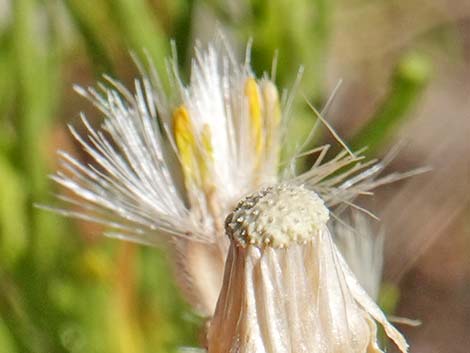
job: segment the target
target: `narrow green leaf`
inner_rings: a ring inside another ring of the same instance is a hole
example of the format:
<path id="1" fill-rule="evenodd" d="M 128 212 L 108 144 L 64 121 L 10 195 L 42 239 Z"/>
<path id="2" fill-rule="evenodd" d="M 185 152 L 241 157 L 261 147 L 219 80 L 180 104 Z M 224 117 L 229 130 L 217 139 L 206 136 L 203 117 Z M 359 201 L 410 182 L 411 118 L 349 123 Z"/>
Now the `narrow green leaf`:
<path id="1" fill-rule="evenodd" d="M 381 147 L 393 133 L 398 126 L 407 118 L 409 112 L 421 95 L 431 74 L 431 65 L 427 57 L 414 53 L 412 53 L 403 58 L 395 71 L 389 93 L 375 115 L 366 126 L 361 129 L 351 141 L 350 145 L 355 149 L 368 146 L 367 154 L 371 154 Z"/>
<path id="2" fill-rule="evenodd" d="M 24 252 L 26 247 L 27 241 L 26 216 L 27 218 L 27 195 L 24 189 L 24 182 L 20 176 L 5 159 L 0 156 L 0 250 L 0 261 L 2 265 L 9 267 L 13 265 Z"/>
<path id="3" fill-rule="evenodd" d="M 107 14 L 106 7 L 102 2 L 92 2 L 77 0 L 66 0 L 64 2 L 72 19 L 85 43 L 88 52 L 92 61 L 94 69 L 98 75 L 105 73 L 110 74 L 114 73 L 113 61 L 110 56 L 110 42 L 114 42 L 114 38 L 110 38 L 110 34 L 114 37 L 116 33 L 109 30 L 109 23 L 106 23 Z"/>
<path id="4" fill-rule="evenodd" d="M 114 0 L 111 7 L 114 17 L 126 40 L 129 49 L 136 51 L 138 55 L 142 55 L 143 50 L 147 51 L 154 62 L 159 72 L 164 72 L 165 68 L 165 60 L 169 53 L 169 46 L 168 39 L 157 21 L 148 4 L 145 0 Z"/>
<path id="5" fill-rule="evenodd" d="M 3 352 L 14 353 L 18 352 L 18 350 L 15 344 L 14 339 L 11 334 L 8 328 L 3 321 L 1 315 L 0 317 L 0 351 Z"/>

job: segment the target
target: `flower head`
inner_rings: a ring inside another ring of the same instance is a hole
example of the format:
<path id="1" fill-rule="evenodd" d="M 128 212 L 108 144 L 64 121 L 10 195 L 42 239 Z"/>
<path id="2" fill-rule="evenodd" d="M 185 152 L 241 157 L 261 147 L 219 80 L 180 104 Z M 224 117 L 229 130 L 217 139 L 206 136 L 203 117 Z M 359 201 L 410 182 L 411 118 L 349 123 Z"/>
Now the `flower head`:
<path id="1" fill-rule="evenodd" d="M 330 214 L 324 203 L 316 193 L 299 186 L 281 184 L 274 187 L 269 187 L 242 200 L 226 220 L 226 231 L 231 241 L 223 285 L 214 317 L 211 322 L 208 338 L 209 353 L 235 352 L 239 353 L 332 352 L 352 353 L 381 352 L 376 339 L 376 321 L 382 325 L 387 335 L 395 342 L 402 352 L 407 352 L 407 344 L 403 337 L 387 320 L 382 312 L 361 287 L 333 242 L 327 223 Z"/>
<path id="2" fill-rule="evenodd" d="M 174 60 L 170 62 L 170 81 L 174 84 L 171 96 L 164 94 L 158 75 L 152 69 L 135 82 L 134 92 L 130 91 L 117 81 L 107 78 L 107 84 L 101 84 L 98 89 L 76 89 L 90 100 L 104 115 L 105 119 L 101 129 L 94 129 L 84 116 L 81 117 L 87 133 L 83 136 L 70 126 L 72 134 L 93 161 L 85 164 L 65 152 L 60 152 L 62 169 L 51 177 L 74 195 L 60 197 L 74 207 L 59 211 L 66 215 L 100 223 L 108 227 L 105 235 L 158 246 L 164 239 L 174 248 L 178 279 L 188 300 L 201 314 L 209 317 L 213 315 L 223 280 L 225 261 L 231 245 L 224 233 L 224 219 L 242 197 L 268 185 L 275 185 L 280 182 L 304 186 L 317 194 L 328 207 L 341 205 L 355 206 L 350 202 L 356 197 L 383 183 L 398 179 L 402 175 L 393 175 L 380 179 L 374 179 L 385 165 L 375 161 L 362 163 L 363 157 L 346 149 L 326 162 L 327 145 L 308 152 L 317 155 L 316 161 L 306 173 L 295 175 L 293 165 L 303 152 L 299 150 L 284 164 L 286 168 L 279 168 L 279 152 L 285 140 L 285 127 L 292 98 L 286 94 L 280 95 L 272 79 L 267 75 L 257 78 L 249 66 L 249 53 L 244 63 L 238 63 L 227 46 L 210 45 L 205 50 L 198 46 L 191 68 L 190 84 L 184 84 L 179 77 Z M 308 233 L 298 232 L 299 238 Z"/>

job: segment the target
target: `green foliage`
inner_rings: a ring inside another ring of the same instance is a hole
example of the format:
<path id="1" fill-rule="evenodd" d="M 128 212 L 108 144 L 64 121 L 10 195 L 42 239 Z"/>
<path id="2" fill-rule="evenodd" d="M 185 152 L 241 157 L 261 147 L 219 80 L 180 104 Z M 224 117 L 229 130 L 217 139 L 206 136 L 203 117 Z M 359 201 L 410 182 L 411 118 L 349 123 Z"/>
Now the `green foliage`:
<path id="1" fill-rule="evenodd" d="M 374 154 L 379 147 L 390 138 L 394 131 L 407 116 L 409 111 L 420 96 L 428 81 L 430 76 L 431 70 L 429 59 L 414 52 L 403 57 L 394 72 L 388 95 L 376 113 L 369 122 L 358 133 L 351 142 L 353 148 L 358 149 L 364 146 L 368 147 L 367 154 Z"/>
<path id="2" fill-rule="evenodd" d="M 0 246 L 0 256 L 3 266 L 8 267 L 13 266 L 16 261 L 23 255 L 27 244 L 27 231 L 26 227 L 27 223 L 26 214 L 27 207 L 26 198 L 26 193 L 23 187 L 23 181 L 18 174 L 6 160 L 0 159 L 0 194 L 2 197 L 0 200 L 0 217 L 2 221 L 0 225 L 1 228 L 0 233 L 2 236 Z"/>

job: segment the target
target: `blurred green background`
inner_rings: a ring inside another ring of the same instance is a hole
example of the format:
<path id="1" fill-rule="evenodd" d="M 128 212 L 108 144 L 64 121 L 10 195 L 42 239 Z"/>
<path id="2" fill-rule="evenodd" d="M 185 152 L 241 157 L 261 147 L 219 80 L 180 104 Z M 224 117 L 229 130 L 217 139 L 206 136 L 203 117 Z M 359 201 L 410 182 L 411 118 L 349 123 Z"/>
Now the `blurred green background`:
<path id="1" fill-rule="evenodd" d="M 100 352 L 107 353 L 173 352 L 180 346 L 197 346 L 202 319 L 193 313 L 178 294 L 163 250 L 146 248 L 100 237 L 100 227 L 64 219 L 33 207 L 33 202 L 52 204 L 55 190 L 46 176 L 56 168 L 55 150 L 61 148 L 81 156 L 66 130 L 66 123 L 75 123 L 81 110 L 97 122 L 101 116 L 71 89 L 73 84 L 93 85 L 105 72 L 131 86 L 137 71 L 129 55 L 129 49 L 141 56 L 144 47 L 163 73 L 165 59 L 170 53 L 170 39 L 175 39 L 182 76 L 187 78 L 194 40 L 205 42 L 213 38 L 217 26 L 242 54 L 248 38 L 254 38 L 252 64 L 257 75 L 270 70 L 273 57 L 278 52 L 277 82 L 280 87 L 291 87 L 301 64 L 305 69 L 299 92 L 321 109 L 340 78 L 344 83 L 327 115 L 332 123 L 353 147 L 369 146 L 368 154 L 382 153 L 400 137 L 409 143 L 391 167 L 405 169 L 430 164 L 437 167 L 437 172 L 408 186 L 405 194 L 398 192 L 400 185 L 386 188 L 372 204 L 373 209 L 383 210 L 383 221 L 392 234 L 386 248 L 387 282 L 401 285 L 399 314 L 425 320 L 423 327 L 406 330 L 415 352 L 467 352 L 470 340 L 464 333 L 470 326 L 469 226 L 468 217 L 469 113 L 470 9 L 466 1 L 294 0 L 0 0 L 0 353 Z M 294 105 L 290 143 L 297 143 L 315 120 L 301 97 Z M 328 133 L 316 140 L 329 141 Z M 439 245 L 439 239 L 445 239 L 445 247 Z"/>

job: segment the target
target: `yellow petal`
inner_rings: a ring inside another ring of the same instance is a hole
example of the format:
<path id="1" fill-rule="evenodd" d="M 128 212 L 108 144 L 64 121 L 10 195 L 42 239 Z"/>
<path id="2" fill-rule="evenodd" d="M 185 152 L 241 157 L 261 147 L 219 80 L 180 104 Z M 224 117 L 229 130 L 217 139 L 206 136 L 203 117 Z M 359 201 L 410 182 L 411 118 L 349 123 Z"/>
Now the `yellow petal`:
<path id="1" fill-rule="evenodd" d="M 208 125 L 204 125 L 199 137 L 192 124 L 188 111 L 184 106 L 180 106 L 173 112 L 173 128 L 175 139 L 183 169 L 186 184 L 195 184 L 206 191 L 212 184 L 209 168 L 210 168 L 209 162 L 213 159 L 213 152 L 210 129 Z"/>
<path id="2" fill-rule="evenodd" d="M 279 102 L 279 97 L 277 89 L 274 84 L 270 81 L 265 81 L 262 86 L 262 91 L 265 114 L 264 114 L 266 137 L 266 151 L 270 151 L 272 146 L 276 146 L 276 140 L 279 135 L 278 131 L 281 119 L 281 110 Z"/>
<path id="3" fill-rule="evenodd" d="M 173 113 L 173 128 L 175 141 L 178 149 L 186 183 L 191 182 L 195 182 L 199 185 L 199 174 L 196 159 L 196 142 L 193 129 L 187 109 L 183 106 L 179 106 Z"/>
<path id="4" fill-rule="evenodd" d="M 263 109 L 259 89 L 255 79 L 250 77 L 247 80 L 245 84 L 245 94 L 248 99 L 250 120 L 251 120 L 251 126 L 252 136 L 254 143 L 255 151 L 258 159 L 261 154 L 263 150 L 264 142 L 264 126 L 262 110 Z"/>

